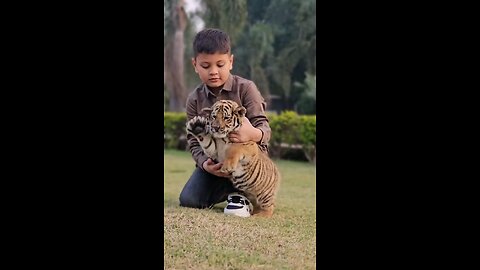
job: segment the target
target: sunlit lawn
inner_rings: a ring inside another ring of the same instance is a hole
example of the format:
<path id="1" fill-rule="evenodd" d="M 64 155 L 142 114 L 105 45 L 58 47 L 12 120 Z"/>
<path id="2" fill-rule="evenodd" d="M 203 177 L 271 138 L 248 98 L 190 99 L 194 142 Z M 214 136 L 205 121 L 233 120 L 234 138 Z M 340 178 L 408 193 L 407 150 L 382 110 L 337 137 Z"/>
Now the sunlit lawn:
<path id="1" fill-rule="evenodd" d="M 179 207 L 178 197 L 184 184 L 194 169 L 194 163 L 189 152 L 174 150 L 164 150 L 164 269 L 315 269 L 316 261 L 316 198 L 315 165 L 303 162 L 280 160 L 275 160 L 282 175 L 282 181 L 277 200 L 277 205 L 273 218 L 242 218 L 224 215 L 223 212 L 226 202 L 218 204 L 212 209 L 201 210 Z"/>

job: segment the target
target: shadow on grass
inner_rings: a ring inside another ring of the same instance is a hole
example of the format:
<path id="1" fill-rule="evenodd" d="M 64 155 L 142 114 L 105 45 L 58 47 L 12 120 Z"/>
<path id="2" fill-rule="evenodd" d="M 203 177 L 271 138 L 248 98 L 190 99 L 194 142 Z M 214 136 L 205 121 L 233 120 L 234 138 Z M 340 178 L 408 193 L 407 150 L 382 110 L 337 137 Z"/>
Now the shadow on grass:
<path id="1" fill-rule="evenodd" d="M 215 205 L 210 209 L 215 212 L 223 213 L 224 209 L 225 206 L 222 206 L 218 204 L 216 205 Z"/>
<path id="2" fill-rule="evenodd" d="M 180 207 L 179 202 L 179 200 L 177 199 L 173 199 L 169 198 L 169 199 L 164 198 L 164 208 L 176 208 Z"/>
<path id="3" fill-rule="evenodd" d="M 167 198 L 169 199 L 164 198 L 164 208 L 180 208 L 179 200 L 177 199 Z M 225 205 L 225 203 L 221 203 L 214 205 L 210 210 L 215 212 L 222 213 L 223 213 Z"/>

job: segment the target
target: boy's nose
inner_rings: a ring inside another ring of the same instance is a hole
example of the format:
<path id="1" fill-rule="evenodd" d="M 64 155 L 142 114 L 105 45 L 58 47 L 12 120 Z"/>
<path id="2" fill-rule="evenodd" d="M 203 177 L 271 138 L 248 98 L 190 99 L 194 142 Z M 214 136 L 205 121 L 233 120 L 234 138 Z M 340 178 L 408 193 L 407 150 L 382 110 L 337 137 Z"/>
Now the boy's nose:
<path id="1" fill-rule="evenodd" d="M 210 75 L 214 75 L 218 73 L 218 70 L 214 68 L 213 67 L 210 71 Z"/>

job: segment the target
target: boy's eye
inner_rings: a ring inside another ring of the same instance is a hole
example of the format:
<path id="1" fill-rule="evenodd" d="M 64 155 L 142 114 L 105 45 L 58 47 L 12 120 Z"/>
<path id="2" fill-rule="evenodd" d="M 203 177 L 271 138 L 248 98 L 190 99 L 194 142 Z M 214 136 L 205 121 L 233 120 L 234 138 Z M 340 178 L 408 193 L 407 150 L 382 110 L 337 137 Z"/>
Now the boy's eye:
<path id="1" fill-rule="evenodd" d="M 206 69 L 210 67 L 210 65 L 200 65 L 202 68 Z M 218 67 L 220 68 L 224 66 L 226 64 L 222 63 L 221 64 L 217 64 Z"/>

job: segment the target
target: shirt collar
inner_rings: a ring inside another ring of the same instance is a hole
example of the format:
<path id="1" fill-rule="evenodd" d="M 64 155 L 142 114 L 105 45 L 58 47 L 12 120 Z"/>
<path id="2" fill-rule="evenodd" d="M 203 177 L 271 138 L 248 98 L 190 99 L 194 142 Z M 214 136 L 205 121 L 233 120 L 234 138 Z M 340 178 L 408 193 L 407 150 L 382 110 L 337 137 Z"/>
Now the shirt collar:
<path id="1" fill-rule="evenodd" d="M 233 82 L 233 78 L 231 74 L 229 74 L 229 76 L 223 87 L 223 90 L 231 91 Z"/>
<path id="2" fill-rule="evenodd" d="M 222 89 L 223 90 L 227 91 L 231 91 L 232 90 L 233 80 L 232 74 L 229 74 L 229 76 Z M 215 95 L 208 89 L 208 88 L 206 84 L 203 84 L 203 90 L 204 90 L 207 97 L 208 97 L 209 94 L 213 96 Z"/>

